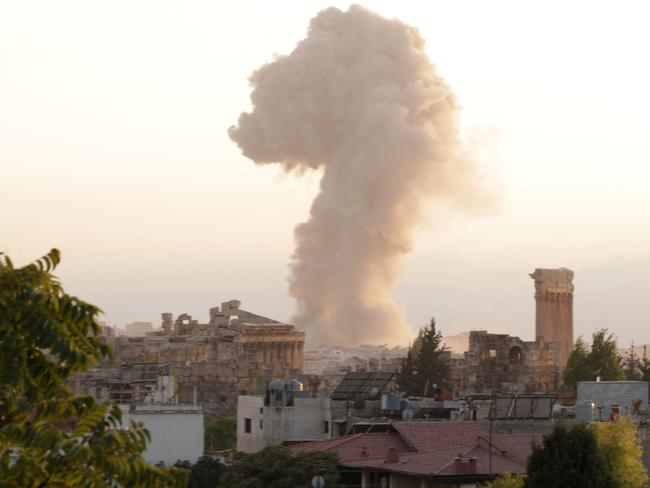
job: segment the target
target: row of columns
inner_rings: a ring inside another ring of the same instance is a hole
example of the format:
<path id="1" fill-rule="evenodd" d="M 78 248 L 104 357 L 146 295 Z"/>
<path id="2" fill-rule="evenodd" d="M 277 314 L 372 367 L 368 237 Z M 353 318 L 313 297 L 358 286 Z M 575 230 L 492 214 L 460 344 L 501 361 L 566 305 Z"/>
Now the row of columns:
<path id="1" fill-rule="evenodd" d="M 279 342 L 268 342 L 248 343 L 255 346 L 258 352 L 259 358 L 262 363 L 267 364 L 281 363 L 288 364 L 293 369 L 303 370 L 304 357 L 304 343 L 297 341 L 292 342 L 284 341 Z"/>

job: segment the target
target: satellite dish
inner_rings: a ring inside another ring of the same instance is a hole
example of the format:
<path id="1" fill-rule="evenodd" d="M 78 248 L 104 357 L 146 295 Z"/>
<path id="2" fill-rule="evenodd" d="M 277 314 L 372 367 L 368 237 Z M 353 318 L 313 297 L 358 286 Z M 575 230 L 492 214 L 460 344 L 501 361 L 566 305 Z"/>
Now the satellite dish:
<path id="1" fill-rule="evenodd" d="M 405 420 L 412 420 L 414 416 L 414 412 L 412 409 L 408 408 L 402 411 L 402 419 Z"/>
<path id="2" fill-rule="evenodd" d="M 370 390 L 369 394 L 371 398 L 373 398 L 377 396 L 379 392 L 379 389 L 376 387 L 372 387 Z"/>

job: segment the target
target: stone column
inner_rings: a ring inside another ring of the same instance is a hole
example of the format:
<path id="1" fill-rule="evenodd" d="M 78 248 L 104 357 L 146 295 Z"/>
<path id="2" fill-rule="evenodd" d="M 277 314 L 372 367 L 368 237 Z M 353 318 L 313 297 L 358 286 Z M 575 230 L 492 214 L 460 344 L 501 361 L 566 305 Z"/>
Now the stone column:
<path id="1" fill-rule="evenodd" d="M 565 268 L 557 269 L 537 269 L 530 276 L 535 280 L 536 320 L 536 339 L 537 343 L 552 342 L 558 342 L 559 350 L 556 363 L 562 370 L 565 366 L 573 346 L 573 294 L 574 288 L 572 282 L 574 275 L 573 271 Z"/>

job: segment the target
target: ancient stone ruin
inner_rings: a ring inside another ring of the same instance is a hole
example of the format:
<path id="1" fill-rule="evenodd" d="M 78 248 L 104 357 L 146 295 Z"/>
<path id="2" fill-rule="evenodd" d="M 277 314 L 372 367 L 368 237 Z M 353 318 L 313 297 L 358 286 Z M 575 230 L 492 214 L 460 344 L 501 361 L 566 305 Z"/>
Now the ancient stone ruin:
<path id="1" fill-rule="evenodd" d="M 554 342 L 558 344 L 556 363 L 562 370 L 566 365 L 568 358 L 573 346 L 573 295 L 574 287 L 572 283 L 575 272 L 565 268 L 557 269 L 536 269 L 530 276 L 535 280 L 536 320 L 536 341 L 543 343 Z"/>
<path id="2" fill-rule="evenodd" d="M 232 300 L 210 309 L 210 323 L 202 324 L 187 314 L 180 314 L 175 320 L 171 313 L 163 313 L 161 329 L 142 337 L 106 337 L 105 340 L 113 349 L 114 361 L 73 379 L 72 383 L 77 391 L 95 394 L 108 387 L 102 383 L 111 381 L 111 376 L 106 370 L 123 371 L 125 366 L 134 364 L 151 363 L 168 366 L 175 382 L 176 402 L 185 403 L 198 402 L 204 409 L 207 416 L 214 417 L 235 414 L 237 395 L 250 393 L 265 387 L 267 379 L 291 377 L 302 373 L 305 334 L 290 325 L 240 309 L 240 301 Z"/>
<path id="3" fill-rule="evenodd" d="M 563 268 L 557 269 L 536 269 L 530 276 L 535 280 L 536 320 L 534 341 L 525 341 L 517 337 L 504 334 L 493 334 L 486 331 L 470 331 L 469 348 L 462 359 L 452 359 L 452 374 L 455 393 L 459 395 L 472 393 L 495 392 L 516 392 L 520 393 L 546 391 L 557 389 L 560 385 L 560 375 L 567 362 L 568 356 L 573 346 L 573 271 Z"/>

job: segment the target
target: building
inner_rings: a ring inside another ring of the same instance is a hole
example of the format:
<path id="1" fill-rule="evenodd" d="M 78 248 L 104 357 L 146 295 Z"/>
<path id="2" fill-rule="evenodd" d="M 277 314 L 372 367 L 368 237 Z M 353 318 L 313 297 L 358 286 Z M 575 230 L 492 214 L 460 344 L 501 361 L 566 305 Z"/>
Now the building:
<path id="1" fill-rule="evenodd" d="M 517 337 L 504 334 L 493 334 L 486 331 L 471 331 L 469 349 L 464 355 L 463 359 L 451 359 L 452 378 L 456 395 L 461 396 L 469 394 L 489 392 L 506 393 L 527 393 L 557 389 L 560 381 L 560 370 L 557 364 L 557 343 L 524 341 Z"/>
<path id="2" fill-rule="evenodd" d="M 203 325 L 186 313 L 174 318 L 170 312 L 162 314 L 161 329 L 140 337 L 106 337 L 102 338 L 113 350 L 114 361 L 101 364 L 99 370 L 114 369 L 114 365 L 125 366 L 136 364 L 166 365 L 176 384 L 175 393 L 179 403 L 192 403 L 196 397 L 209 418 L 236 414 L 237 396 L 262 392 L 268 379 L 294 377 L 302 373 L 305 334 L 293 326 L 241 309 L 239 300 L 230 300 L 210 309 L 210 322 Z M 78 391 L 96 395 L 92 381 L 76 378 L 74 382 L 90 389 Z M 96 369 L 88 375 L 99 375 Z"/>
<path id="3" fill-rule="evenodd" d="M 393 422 L 386 431 L 378 432 L 369 431 L 323 441 L 289 446 L 292 452 L 332 452 L 338 454 L 342 485 L 367 488 L 379 486 L 407 488 L 429 488 L 476 487 L 480 483 L 493 479 L 501 473 L 508 472 L 519 474 L 525 473 L 527 460 L 534 444 L 540 444 L 544 436 L 537 434 L 488 434 L 478 422 L 426 422 Z"/>
<path id="4" fill-rule="evenodd" d="M 141 422 L 151 435 L 151 439 L 143 456 L 148 463 L 170 466 L 179 461 L 188 461 L 193 464 L 204 454 L 204 417 L 202 409 L 196 405 L 166 404 L 150 404 L 152 405 L 122 406 L 122 424 L 126 426 L 130 425 L 131 421 Z"/>
<path id="5" fill-rule="evenodd" d="M 451 358 L 452 378 L 456 395 L 460 396 L 468 394 L 493 392 L 502 393 L 527 393 L 556 390 L 559 386 L 561 370 L 565 367 L 568 356 L 573 347 L 573 271 L 563 268 L 557 269 L 537 269 L 530 275 L 535 281 L 536 320 L 535 325 L 535 340 L 526 342 L 518 337 L 502 334 L 493 334 L 486 331 L 471 331 L 469 337 L 469 348 L 462 358 Z"/>
<path id="6" fill-rule="evenodd" d="M 175 381 L 172 374 L 172 370 L 168 364 L 146 363 L 130 363 L 114 368 L 93 368 L 84 373 L 73 375 L 69 381 L 69 385 L 75 394 L 91 394 L 100 401 L 108 401 L 119 404 L 130 405 L 161 403 L 174 403 L 176 399 Z"/>
<path id="7" fill-rule="evenodd" d="M 581 421 L 588 422 L 595 420 L 608 420 L 616 416 L 628 416 L 633 417 L 642 412 L 646 412 L 648 408 L 648 401 L 649 387 L 648 382 L 642 381 L 580 381 L 577 385 L 576 417 Z M 587 404 L 586 417 L 582 412 Z"/>
<path id="8" fill-rule="evenodd" d="M 257 452 L 268 446 L 299 442 L 316 441 L 330 438 L 332 434 L 330 400 L 325 396 L 311 396 L 309 392 L 304 390 L 302 384 L 295 380 L 282 381 L 274 380 L 269 383 L 265 395 L 243 395 L 238 397 L 237 412 L 237 450 L 249 453 Z"/>

